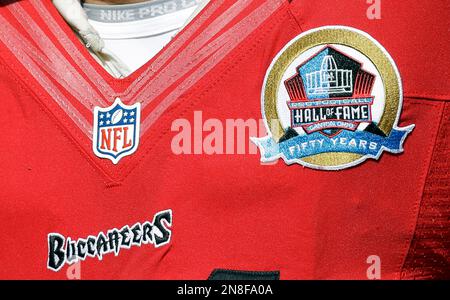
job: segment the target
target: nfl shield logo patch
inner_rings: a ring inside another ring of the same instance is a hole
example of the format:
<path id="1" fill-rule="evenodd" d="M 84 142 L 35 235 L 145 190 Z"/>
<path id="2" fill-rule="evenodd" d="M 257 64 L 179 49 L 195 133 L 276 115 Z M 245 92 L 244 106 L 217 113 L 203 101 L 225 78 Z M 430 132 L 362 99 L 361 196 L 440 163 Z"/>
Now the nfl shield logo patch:
<path id="1" fill-rule="evenodd" d="M 118 97 L 112 106 L 106 108 L 94 107 L 94 114 L 93 139 L 93 151 L 98 157 L 110 159 L 115 165 L 124 157 L 133 154 L 137 149 L 139 143 L 140 125 L 140 102 L 130 106 L 123 104 Z"/>

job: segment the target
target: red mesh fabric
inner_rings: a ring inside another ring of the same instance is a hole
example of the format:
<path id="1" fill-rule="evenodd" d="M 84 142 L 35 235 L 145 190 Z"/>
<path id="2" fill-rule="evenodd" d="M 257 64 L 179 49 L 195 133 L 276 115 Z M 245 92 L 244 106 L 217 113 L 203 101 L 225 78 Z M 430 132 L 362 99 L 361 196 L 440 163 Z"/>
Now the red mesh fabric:
<path id="1" fill-rule="evenodd" d="M 402 279 L 450 279 L 450 171 L 450 103 L 446 103 L 434 151 L 428 176 L 426 182 L 415 232 L 409 252 L 406 259 L 402 273 Z"/>

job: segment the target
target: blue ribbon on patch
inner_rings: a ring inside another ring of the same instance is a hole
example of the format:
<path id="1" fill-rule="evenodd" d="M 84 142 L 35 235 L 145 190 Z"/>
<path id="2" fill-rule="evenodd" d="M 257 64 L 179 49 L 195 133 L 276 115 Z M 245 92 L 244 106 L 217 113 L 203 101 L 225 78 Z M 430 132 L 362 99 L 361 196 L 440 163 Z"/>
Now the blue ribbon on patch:
<path id="1" fill-rule="evenodd" d="M 270 136 L 259 138 L 253 138 L 252 140 L 259 148 L 261 152 L 263 162 L 273 161 L 281 157 L 286 161 L 291 161 L 318 154 L 330 152 L 339 152 L 354 153 L 366 156 L 370 158 L 378 159 L 384 150 L 391 153 L 399 153 L 403 151 L 403 143 L 406 137 L 413 129 L 415 125 L 411 125 L 403 128 L 393 128 L 388 137 L 380 136 L 369 132 L 361 131 L 354 132 L 345 130 L 333 137 L 327 137 L 317 132 L 307 135 L 297 136 L 285 141 L 278 143 Z"/>

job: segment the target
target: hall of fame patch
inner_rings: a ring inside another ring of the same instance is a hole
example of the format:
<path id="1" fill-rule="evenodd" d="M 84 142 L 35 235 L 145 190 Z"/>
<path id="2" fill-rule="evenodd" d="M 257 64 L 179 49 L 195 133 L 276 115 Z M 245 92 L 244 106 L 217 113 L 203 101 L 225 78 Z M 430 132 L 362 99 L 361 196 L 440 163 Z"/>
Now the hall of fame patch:
<path id="1" fill-rule="evenodd" d="M 366 33 L 352 28 L 340 26 L 327 26 L 305 32 L 287 44 L 274 59 L 266 75 L 262 93 L 262 113 L 269 136 L 251 139 L 260 149 L 262 162 L 272 162 L 281 158 L 288 164 L 297 163 L 310 168 L 325 170 L 339 170 L 358 165 L 369 158 L 378 159 L 384 151 L 392 153 L 402 153 L 405 137 L 413 130 L 414 124 L 400 129 L 397 125 L 402 107 L 402 88 L 400 76 L 394 61 L 383 47 Z"/>

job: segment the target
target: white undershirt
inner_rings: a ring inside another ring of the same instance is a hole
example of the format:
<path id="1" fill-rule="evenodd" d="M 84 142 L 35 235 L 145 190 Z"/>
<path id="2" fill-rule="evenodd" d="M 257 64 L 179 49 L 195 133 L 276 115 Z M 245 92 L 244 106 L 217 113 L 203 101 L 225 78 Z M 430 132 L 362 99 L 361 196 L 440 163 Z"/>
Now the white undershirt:
<path id="1" fill-rule="evenodd" d="M 154 57 L 161 49 L 168 44 L 171 40 L 185 24 L 196 10 L 201 0 L 157 0 L 143 3 L 117 6 L 116 4 L 113 9 L 107 10 L 109 6 L 85 4 L 84 7 L 88 14 L 89 22 L 98 32 L 100 36 L 105 42 L 105 47 L 114 54 L 133 72 L 138 69 Z"/>

